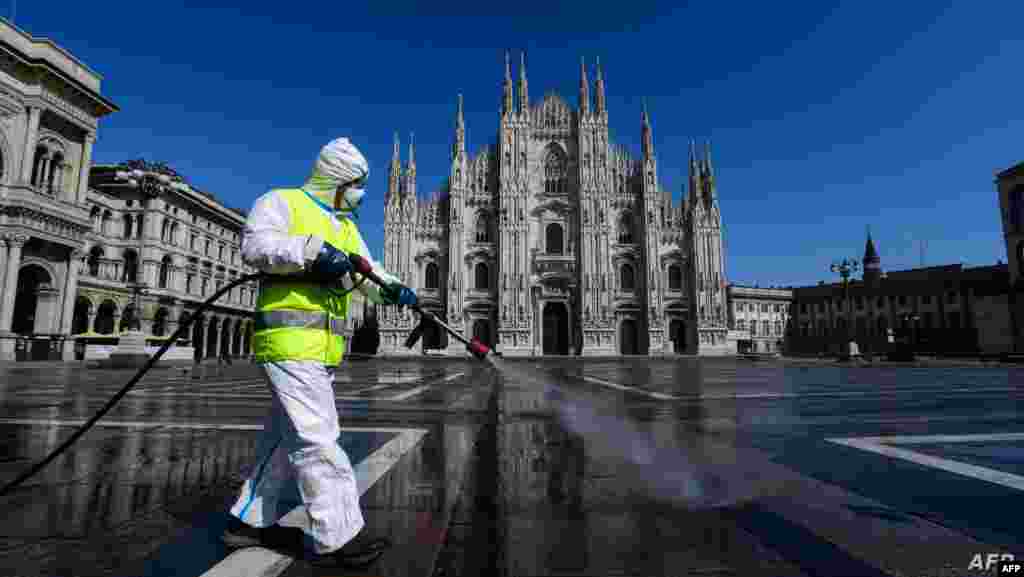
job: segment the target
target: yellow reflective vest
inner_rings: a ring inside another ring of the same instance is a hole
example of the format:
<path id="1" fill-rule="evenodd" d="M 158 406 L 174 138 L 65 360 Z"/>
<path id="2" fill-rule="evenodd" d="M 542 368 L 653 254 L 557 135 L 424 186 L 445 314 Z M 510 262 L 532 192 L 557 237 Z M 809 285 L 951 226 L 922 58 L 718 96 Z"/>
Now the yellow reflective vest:
<path id="1" fill-rule="evenodd" d="M 254 355 L 257 362 L 272 362 L 288 360 L 318 361 L 330 366 L 336 366 L 341 362 L 345 349 L 345 339 L 342 333 L 351 300 L 351 294 L 344 294 L 340 282 L 333 286 L 309 282 L 297 275 L 295 279 L 279 277 L 264 280 L 257 302 L 255 328 L 252 339 Z M 280 189 L 275 191 L 286 200 L 290 213 L 289 235 L 298 236 L 315 235 L 347 254 L 358 253 L 360 247 L 358 231 L 349 218 L 339 218 L 340 227 L 335 228 L 331 215 L 326 212 L 301 189 Z"/>

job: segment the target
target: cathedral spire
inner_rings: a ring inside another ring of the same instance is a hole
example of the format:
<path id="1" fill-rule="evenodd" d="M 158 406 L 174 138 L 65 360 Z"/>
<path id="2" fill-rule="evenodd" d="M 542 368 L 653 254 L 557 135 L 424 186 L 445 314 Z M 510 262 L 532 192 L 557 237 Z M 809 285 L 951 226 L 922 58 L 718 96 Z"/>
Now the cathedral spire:
<path id="1" fill-rule="evenodd" d="M 595 87 L 595 113 L 599 115 L 603 114 L 605 111 L 605 89 L 599 55 L 597 59 Z"/>
<path id="2" fill-rule="evenodd" d="M 702 186 L 700 168 L 698 164 L 695 141 L 691 139 L 690 143 L 689 160 L 689 173 L 690 203 L 691 207 L 696 208 L 702 196 Z"/>
<path id="3" fill-rule="evenodd" d="M 399 135 L 397 129 L 394 134 L 394 145 L 392 158 L 388 176 L 388 186 L 385 201 L 385 205 L 389 204 L 393 199 L 397 199 L 400 194 L 400 180 L 401 168 Z"/>
<path id="4" fill-rule="evenodd" d="M 453 154 L 453 160 L 460 158 L 465 152 L 465 128 L 463 104 L 463 96 L 460 92 L 458 95 L 458 103 L 457 108 L 455 144 Z"/>
<path id="5" fill-rule="evenodd" d="M 589 115 L 590 111 L 589 86 L 586 69 L 585 58 L 581 56 L 580 75 L 579 98 L 579 108 L 581 117 Z"/>
<path id="6" fill-rule="evenodd" d="M 409 151 L 408 170 L 411 177 L 415 177 L 416 168 L 415 157 L 414 133 L 410 133 Z"/>
<path id="7" fill-rule="evenodd" d="M 707 190 L 707 201 L 712 202 L 717 201 L 717 191 L 715 185 L 715 180 L 713 167 L 711 159 L 711 143 L 709 139 L 705 143 L 704 172 L 705 185 Z"/>
<path id="8" fill-rule="evenodd" d="M 409 157 L 407 162 L 402 185 L 403 196 L 403 200 L 415 203 L 417 199 L 416 192 L 416 175 L 415 150 L 413 136 L 410 132 L 409 153 Z"/>
<path id="9" fill-rule="evenodd" d="M 511 69 L 510 55 L 510 51 L 506 49 L 505 60 L 505 75 L 503 85 L 503 100 L 502 111 L 503 115 L 510 115 L 513 111 L 513 85 Z"/>
<path id="10" fill-rule="evenodd" d="M 520 114 L 527 114 L 529 110 L 529 102 L 527 82 L 525 52 L 524 50 L 521 54 L 521 63 L 519 71 L 519 82 L 518 86 L 519 98 L 519 110 Z"/>
<path id="11" fill-rule="evenodd" d="M 642 135 L 642 151 L 643 159 L 646 160 L 653 158 L 654 154 L 652 134 L 646 103 L 646 99 L 642 99 L 642 125 L 641 129 Z"/>

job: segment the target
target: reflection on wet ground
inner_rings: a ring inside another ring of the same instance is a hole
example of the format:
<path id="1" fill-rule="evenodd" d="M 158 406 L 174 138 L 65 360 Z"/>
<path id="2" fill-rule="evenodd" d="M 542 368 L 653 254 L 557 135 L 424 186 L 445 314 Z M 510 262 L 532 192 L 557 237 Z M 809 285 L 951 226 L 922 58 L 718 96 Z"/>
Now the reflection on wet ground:
<path id="1" fill-rule="evenodd" d="M 499 371 L 466 360 L 375 360 L 346 363 L 335 382 L 344 433 L 339 441 L 356 466 L 368 525 L 391 535 L 397 545 L 372 572 L 384 575 L 964 575 L 974 552 L 1018 552 L 1024 537 L 1016 521 L 1024 510 L 1022 460 L 1021 371 L 1003 368 L 896 368 L 796 367 L 779 363 L 751 364 L 726 359 L 628 360 L 506 360 Z M 256 366 L 154 371 L 67 454 L 1 503 L 6 516 L 0 534 L 0 575 L 224 575 L 228 553 L 217 540 L 229 506 L 251 461 L 269 397 Z M 56 446 L 115 393 L 130 374 L 64 365 L 28 368 L 0 366 L 0 483 L 10 479 Z M 250 554 L 248 574 L 316 575 L 302 559 L 270 565 Z M 299 506 L 297 491 L 284 500 L 282 513 Z M 1005 476 L 1003 485 L 985 481 L 986 470 Z M 939 468 L 916 454 L 943 460 Z"/>

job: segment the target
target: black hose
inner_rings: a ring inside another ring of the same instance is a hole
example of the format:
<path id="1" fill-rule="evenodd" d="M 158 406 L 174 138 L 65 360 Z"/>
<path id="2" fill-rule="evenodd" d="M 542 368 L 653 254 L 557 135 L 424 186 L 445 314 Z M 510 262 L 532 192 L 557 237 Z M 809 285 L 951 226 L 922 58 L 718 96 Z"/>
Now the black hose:
<path id="1" fill-rule="evenodd" d="M 161 347 L 137 372 L 98 412 L 79 428 L 63 443 L 42 460 L 31 467 L 0 489 L 0 497 L 5 495 L 31 477 L 39 472 L 74 443 L 124 397 L 127 393 L 155 364 L 162 356 L 185 332 L 199 316 L 219 298 L 236 286 L 251 281 L 278 276 L 265 273 L 256 273 L 240 277 L 224 286 L 205 301 L 192 313 L 184 323 L 179 323 L 179 327 L 174 333 Z M 349 289 L 335 292 L 343 296 L 355 290 L 367 279 L 364 275 Z"/>

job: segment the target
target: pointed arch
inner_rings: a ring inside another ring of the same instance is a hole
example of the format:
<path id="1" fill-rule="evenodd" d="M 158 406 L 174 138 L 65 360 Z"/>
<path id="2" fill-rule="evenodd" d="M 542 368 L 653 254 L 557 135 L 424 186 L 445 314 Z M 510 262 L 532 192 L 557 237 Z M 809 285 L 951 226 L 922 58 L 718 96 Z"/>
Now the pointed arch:
<path id="1" fill-rule="evenodd" d="M 561 224 L 552 222 L 548 224 L 545 229 L 545 249 L 548 254 L 559 255 L 564 254 L 564 233 Z"/>
<path id="2" fill-rule="evenodd" d="M 676 291 L 681 291 L 683 287 L 683 275 L 682 266 L 678 263 L 669 264 L 668 271 L 668 282 L 669 290 Z"/>
<path id="3" fill-rule="evenodd" d="M 634 244 L 633 225 L 633 217 L 631 211 L 626 210 L 622 212 L 618 221 L 618 238 L 620 244 Z"/>
<path id="4" fill-rule="evenodd" d="M 632 264 L 627 262 L 620 265 L 619 270 L 620 290 L 624 292 L 631 292 L 635 290 L 636 281 L 635 274 L 635 270 Z"/>
<path id="5" fill-rule="evenodd" d="M 483 290 L 485 291 L 490 289 L 490 272 L 487 263 L 479 262 L 474 267 L 474 286 L 476 290 Z"/>
<path id="6" fill-rule="evenodd" d="M 567 159 L 565 154 L 561 147 L 554 143 L 550 143 L 545 150 L 544 165 L 545 193 L 550 194 L 564 194 L 568 192 L 568 174 Z"/>
<path id="7" fill-rule="evenodd" d="M 476 242 L 481 243 L 488 243 L 493 242 L 492 229 L 492 224 L 490 216 L 486 211 L 479 211 L 476 216 L 475 233 Z"/>
<path id="8" fill-rule="evenodd" d="M 426 264 L 424 275 L 424 288 L 428 290 L 437 290 L 439 287 L 439 272 L 438 265 L 432 261 Z"/>

